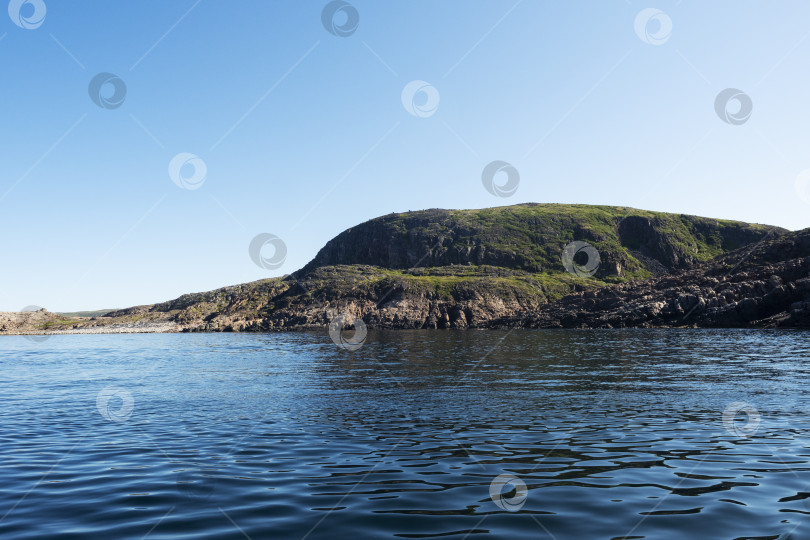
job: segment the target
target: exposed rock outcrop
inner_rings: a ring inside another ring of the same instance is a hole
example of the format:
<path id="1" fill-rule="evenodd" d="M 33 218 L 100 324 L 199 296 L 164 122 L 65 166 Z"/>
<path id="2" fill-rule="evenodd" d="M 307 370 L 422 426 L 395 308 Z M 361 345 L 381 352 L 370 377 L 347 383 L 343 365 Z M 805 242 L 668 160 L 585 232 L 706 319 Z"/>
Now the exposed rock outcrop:
<path id="1" fill-rule="evenodd" d="M 810 327 L 810 228 L 736 251 L 690 269 L 647 280 L 614 285 L 583 293 L 577 293 L 540 307 L 536 312 L 512 320 L 504 319 L 500 324 L 539 328 L 572 327 L 610 328 L 617 327 L 693 326 L 708 327 Z"/>

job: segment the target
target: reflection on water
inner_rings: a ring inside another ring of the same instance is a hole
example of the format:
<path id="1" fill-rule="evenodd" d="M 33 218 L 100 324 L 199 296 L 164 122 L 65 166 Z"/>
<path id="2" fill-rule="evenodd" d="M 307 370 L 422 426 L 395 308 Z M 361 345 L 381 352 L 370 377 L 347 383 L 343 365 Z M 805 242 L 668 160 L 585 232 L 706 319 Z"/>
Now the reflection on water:
<path id="1" fill-rule="evenodd" d="M 41 344 L 13 336 L 0 340 L 2 435 L 0 442 L 0 537 L 128 538 L 556 538 L 810 538 L 810 473 L 808 360 L 810 333 L 761 331 L 521 331 L 370 332 L 365 345 L 356 352 L 339 349 L 325 333 L 249 335 L 56 336 Z"/>

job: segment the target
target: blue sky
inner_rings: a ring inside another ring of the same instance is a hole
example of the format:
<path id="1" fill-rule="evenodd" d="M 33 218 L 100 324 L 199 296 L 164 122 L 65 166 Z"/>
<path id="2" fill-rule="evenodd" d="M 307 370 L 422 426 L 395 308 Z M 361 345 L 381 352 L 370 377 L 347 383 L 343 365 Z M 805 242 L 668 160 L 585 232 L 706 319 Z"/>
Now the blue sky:
<path id="1" fill-rule="evenodd" d="M 650 4 L 633 1 L 550 2 L 536 0 L 352 1 L 360 24 L 345 38 L 331 34 L 321 22 L 326 1 L 64 1 L 42 0 L 48 11 L 39 26 L 34 4 L 22 5 L 24 29 L 8 16 L 0 21 L 0 62 L 3 68 L 0 191 L 0 233 L 5 263 L 0 267 L 0 311 L 38 304 L 54 311 L 118 307 L 161 301 L 183 294 L 289 273 L 307 263 L 327 240 L 352 225 L 386 213 L 429 208 L 478 208 L 529 202 L 611 204 L 780 225 L 794 230 L 810 226 L 810 203 L 794 182 L 810 165 L 810 108 L 807 104 L 810 5 L 806 2 L 666 1 Z M 511 197 L 496 197 L 482 186 L 482 169 L 495 159 L 509 163 L 521 174 L 519 187 Z M 252 239 L 263 232 L 279 236 L 287 246 L 287 258 L 279 268 L 261 269 L 247 253 Z M 715 111 L 715 97 L 726 88 L 737 88 L 751 98 L 753 113 L 740 126 L 724 122 Z M 116 108 L 101 108 L 89 97 L 88 84 L 98 73 L 114 73 L 126 86 L 125 100 Z M 206 167 L 205 180 L 192 191 L 175 185 L 169 175 L 169 163 L 180 153 L 196 154 Z M 441 100 L 433 113 L 415 117 L 403 105 L 402 90 L 415 79 L 431 84 Z M 640 36 L 633 25 L 640 11 L 653 7 L 672 23 L 671 33 L 661 34 L 660 17 L 649 20 Z"/>

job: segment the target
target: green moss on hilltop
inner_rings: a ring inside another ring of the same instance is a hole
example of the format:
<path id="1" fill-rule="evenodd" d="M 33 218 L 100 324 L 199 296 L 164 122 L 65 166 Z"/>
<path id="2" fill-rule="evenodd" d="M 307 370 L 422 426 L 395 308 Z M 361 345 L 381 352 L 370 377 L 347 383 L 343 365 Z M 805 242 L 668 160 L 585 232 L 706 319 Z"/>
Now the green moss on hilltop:
<path id="1" fill-rule="evenodd" d="M 332 239 L 298 275 L 304 275 L 320 267 L 343 265 L 368 265 L 383 268 L 406 269 L 454 265 L 495 266 L 535 273 L 560 273 L 565 271 L 561 259 L 562 250 L 569 243 L 577 240 L 589 243 L 598 250 L 603 263 L 597 275 L 603 280 L 644 278 L 661 271 L 687 267 L 696 262 L 705 261 L 733 249 L 756 242 L 769 232 L 780 234 L 785 230 L 774 227 L 685 215 L 641 210 L 625 207 L 556 204 L 522 204 L 478 210 L 428 210 L 387 215 L 353 227 Z"/>

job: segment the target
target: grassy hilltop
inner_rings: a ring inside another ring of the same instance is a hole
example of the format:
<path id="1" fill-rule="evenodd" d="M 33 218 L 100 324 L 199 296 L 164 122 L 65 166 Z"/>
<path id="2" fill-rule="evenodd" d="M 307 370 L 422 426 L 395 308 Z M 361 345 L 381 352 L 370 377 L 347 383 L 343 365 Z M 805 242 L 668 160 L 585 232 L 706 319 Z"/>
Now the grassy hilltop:
<path id="1" fill-rule="evenodd" d="M 530 272 L 558 273 L 563 271 L 560 258 L 564 246 L 575 240 L 587 241 L 599 251 L 602 261 L 597 277 L 641 278 L 673 269 L 683 268 L 757 241 L 770 232 L 776 234 L 788 232 L 777 227 L 620 207 L 580 205 L 523 204 L 479 210 L 429 210 L 387 215 L 353 227 L 335 237 L 296 275 L 304 275 L 321 266 L 362 264 L 394 269 L 407 269 L 415 267 L 438 267 L 456 264 L 488 265 Z"/>

